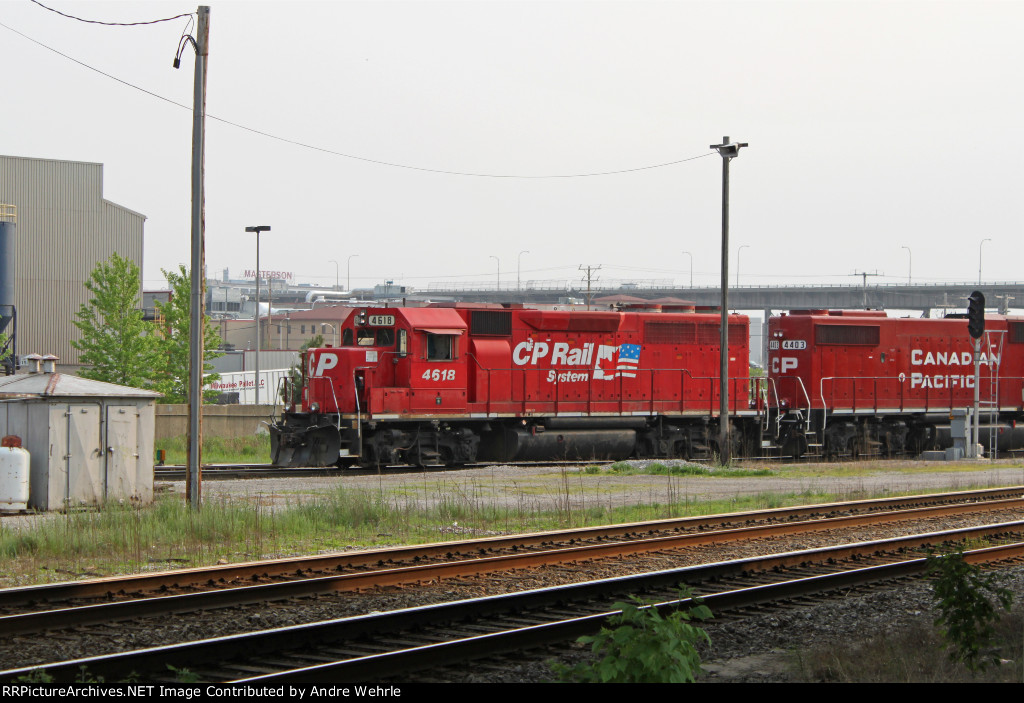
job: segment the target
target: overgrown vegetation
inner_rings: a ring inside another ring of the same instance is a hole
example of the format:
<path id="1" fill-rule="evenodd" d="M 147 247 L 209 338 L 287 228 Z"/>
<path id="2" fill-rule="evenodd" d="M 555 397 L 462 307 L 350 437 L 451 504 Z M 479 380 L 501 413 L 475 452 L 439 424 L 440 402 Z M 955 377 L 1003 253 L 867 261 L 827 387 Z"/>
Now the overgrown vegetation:
<path id="1" fill-rule="evenodd" d="M 631 596 L 631 602 L 619 602 L 614 606 L 622 612 L 609 618 L 607 627 L 602 627 L 597 635 L 580 637 L 578 643 L 591 645 L 593 653 L 600 658 L 595 661 L 578 662 L 573 668 L 555 662 L 552 667 L 562 681 L 585 683 L 692 683 L 702 671 L 698 646 L 711 643 L 708 634 L 701 628 L 691 624 L 692 620 L 705 620 L 712 617 L 711 611 L 697 599 L 690 600 L 690 607 L 680 607 L 664 616 L 655 603 Z M 680 600 L 687 601 L 692 597 L 686 589 L 680 591 Z"/>
<path id="2" fill-rule="evenodd" d="M 626 462 L 618 462 L 607 467 L 609 473 L 624 475 L 638 475 L 642 474 L 655 475 L 686 476 L 747 477 L 770 476 L 775 475 L 773 471 L 766 469 L 750 469 L 710 468 L 704 465 L 684 462 L 667 465 L 659 462 L 652 462 L 641 465 L 637 465 Z M 589 470 L 593 467 L 586 467 L 587 473 L 598 473 Z"/>
<path id="3" fill-rule="evenodd" d="M 202 458 L 204 464 L 234 464 L 265 463 L 270 461 L 270 434 L 258 434 L 232 437 L 204 436 L 202 443 Z M 186 435 L 156 441 L 153 449 L 166 451 L 165 464 L 172 465 L 185 465 L 188 452 L 188 445 Z"/>
<path id="4" fill-rule="evenodd" d="M 962 663 L 970 672 L 983 671 L 989 664 L 997 664 L 1000 658 L 994 646 L 995 624 L 998 618 L 997 604 L 1008 612 L 1012 606 L 1012 593 L 1000 585 L 996 573 L 984 573 L 978 566 L 966 562 L 963 546 L 956 546 L 944 553 L 929 555 L 928 560 L 928 572 L 932 579 L 933 594 L 937 611 L 934 621 L 949 649 L 949 656 L 952 661 Z"/>

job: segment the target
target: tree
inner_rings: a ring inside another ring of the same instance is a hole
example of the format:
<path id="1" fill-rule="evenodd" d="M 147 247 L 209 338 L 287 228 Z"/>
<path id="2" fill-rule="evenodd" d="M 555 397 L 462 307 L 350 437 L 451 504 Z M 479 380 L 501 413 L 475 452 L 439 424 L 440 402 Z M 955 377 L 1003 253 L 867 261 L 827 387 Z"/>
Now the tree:
<path id="1" fill-rule="evenodd" d="M 324 343 L 324 335 L 317 333 L 311 339 L 302 344 L 299 351 L 299 361 L 289 369 L 288 379 L 286 384 L 282 385 L 280 391 L 280 397 L 282 402 L 290 400 L 296 403 L 301 402 L 303 353 L 310 348 L 322 347 Z"/>
<path id="2" fill-rule="evenodd" d="M 161 332 L 157 337 L 156 346 L 157 352 L 155 389 L 164 394 L 163 403 L 185 403 L 188 399 L 190 360 L 189 346 L 190 342 L 191 286 L 189 273 L 184 266 L 179 266 L 178 272 L 162 270 L 170 289 L 170 300 L 166 303 L 156 302 L 156 308 L 163 321 Z M 223 355 L 217 351 L 221 341 L 219 335 L 208 317 L 204 315 L 204 374 L 212 371 L 213 365 L 206 362 Z M 205 401 L 210 402 L 216 399 L 218 391 L 208 390 L 203 393 Z M 205 384 L 219 379 L 219 374 L 210 374 L 205 377 Z"/>
<path id="3" fill-rule="evenodd" d="M 92 296 L 88 304 L 82 304 L 72 323 L 81 333 L 81 339 L 71 341 L 71 345 L 81 352 L 80 361 L 89 366 L 78 373 L 86 378 L 140 388 L 151 387 L 154 356 L 154 338 L 148 334 L 150 327 L 144 320 L 140 304 L 141 280 L 139 266 L 115 252 L 108 261 L 97 264 L 84 284 Z"/>

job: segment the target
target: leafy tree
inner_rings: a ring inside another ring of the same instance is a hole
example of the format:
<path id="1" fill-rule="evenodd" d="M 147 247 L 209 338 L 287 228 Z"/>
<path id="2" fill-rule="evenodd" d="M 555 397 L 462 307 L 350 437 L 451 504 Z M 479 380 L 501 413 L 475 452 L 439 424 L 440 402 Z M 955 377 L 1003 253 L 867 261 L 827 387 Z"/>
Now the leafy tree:
<path id="1" fill-rule="evenodd" d="M 325 344 L 323 335 L 318 333 L 300 346 L 300 357 L 298 362 L 289 369 L 288 380 L 286 385 L 282 385 L 280 391 L 280 397 L 282 401 L 291 399 L 298 403 L 301 397 L 302 377 L 302 354 L 310 348 L 321 347 Z"/>
<path id="2" fill-rule="evenodd" d="M 697 647 L 701 642 L 710 643 L 710 638 L 703 629 L 690 624 L 691 619 L 703 620 L 713 617 L 709 608 L 694 597 L 694 607 L 677 610 L 664 617 L 653 604 L 645 604 L 642 599 L 631 597 L 632 603 L 615 603 L 621 613 L 609 618 L 610 628 L 602 628 L 598 635 L 581 637 L 578 642 L 591 645 L 595 654 L 603 654 L 603 658 L 593 663 L 580 663 L 572 668 L 556 664 L 554 668 L 562 680 L 589 683 L 691 683 L 701 671 L 700 657 Z M 684 588 L 679 594 L 683 600 L 691 594 Z"/>
<path id="3" fill-rule="evenodd" d="M 927 558 L 928 572 L 933 580 L 933 595 L 938 612 L 934 621 L 950 648 L 950 660 L 962 662 L 970 671 L 983 671 L 989 662 L 998 663 L 998 656 L 983 657 L 983 650 L 990 646 L 995 631 L 994 623 L 998 616 L 993 599 L 1008 612 L 1012 603 L 1012 593 L 1009 589 L 999 586 L 995 574 L 984 574 L 978 566 L 965 562 L 963 546 L 959 546 L 944 554 L 932 554 Z"/>
<path id="4" fill-rule="evenodd" d="M 79 372 L 82 377 L 139 388 L 151 386 L 154 355 L 154 337 L 148 334 L 150 327 L 144 320 L 140 304 L 141 280 L 139 266 L 115 252 L 108 261 L 97 264 L 84 285 L 92 296 L 88 304 L 82 304 L 72 323 L 81 333 L 81 339 L 71 341 L 71 345 L 82 352 L 79 360 L 89 367 Z"/>
<path id="5" fill-rule="evenodd" d="M 157 311 L 163 319 L 163 327 L 156 339 L 157 356 L 155 390 L 164 394 L 162 403 L 185 403 L 188 399 L 190 360 L 189 347 L 190 341 L 191 283 L 188 271 L 184 266 L 179 266 L 178 272 L 162 270 L 170 289 L 170 300 L 166 303 L 156 302 Z M 204 315 L 204 371 L 207 383 L 219 379 L 219 374 L 208 374 L 214 368 L 208 361 L 223 355 L 217 351 L 221 341 L 219 335 L 209 318 Z M 203 393 L 205 401 L 210 402 L 216 399 L 218 391 L 208 390 Z"/>

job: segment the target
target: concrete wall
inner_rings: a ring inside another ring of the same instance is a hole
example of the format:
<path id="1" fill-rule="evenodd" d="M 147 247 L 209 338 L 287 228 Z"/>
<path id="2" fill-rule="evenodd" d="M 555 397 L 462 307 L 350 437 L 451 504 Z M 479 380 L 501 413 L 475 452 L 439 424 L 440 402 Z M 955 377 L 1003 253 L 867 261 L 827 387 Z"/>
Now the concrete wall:
<path id="1" fill-rule="evenodd" d="M 203 436 L 234 437 L 268 432 L 265 422 L 271 422 L 275 412 L 275 405 L 203 405 Z M 155 437 L 156 441 L 187 435 L 188 406 L 184 404 L 156 404 Z"/>

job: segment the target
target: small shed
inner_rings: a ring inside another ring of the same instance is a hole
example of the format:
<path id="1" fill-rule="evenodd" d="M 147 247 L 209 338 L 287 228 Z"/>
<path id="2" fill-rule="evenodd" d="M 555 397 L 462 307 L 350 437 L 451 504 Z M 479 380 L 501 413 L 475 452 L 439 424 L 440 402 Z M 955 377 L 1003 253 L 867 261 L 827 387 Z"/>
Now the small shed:
<path id="1" fill-rule="evenodd" d="M 153 502 L 155 402 L 159 393 L 54 372 L 55 357 L 46 357 L 45 370 L 39 370 L 39 355 L 30 355 L 31 373 L 0 378 L 0 435 L 18 435 L 30 456 L 29 508 L 56 510 L 85 505 L 98 505 L 108 501 Z"/>

